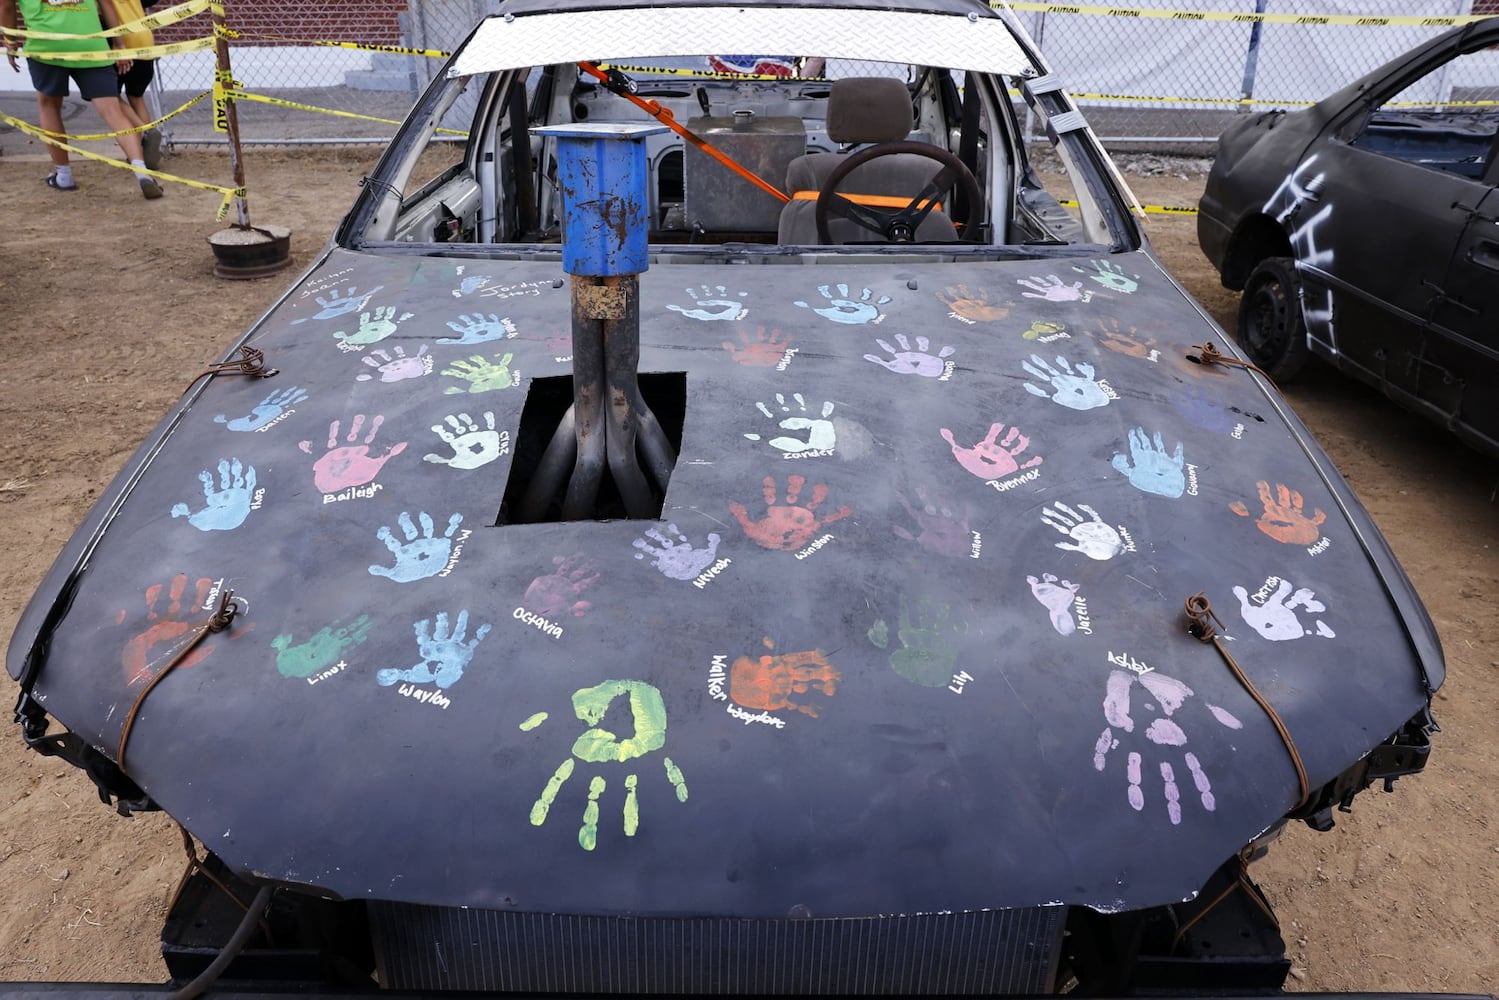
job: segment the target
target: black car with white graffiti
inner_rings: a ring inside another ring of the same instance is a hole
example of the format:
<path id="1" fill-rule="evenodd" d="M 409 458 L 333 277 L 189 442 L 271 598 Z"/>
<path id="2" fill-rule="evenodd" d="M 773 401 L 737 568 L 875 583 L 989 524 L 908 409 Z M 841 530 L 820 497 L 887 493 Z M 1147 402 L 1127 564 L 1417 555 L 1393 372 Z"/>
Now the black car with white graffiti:
<path id="1" fill-rule="evenodd" d="M 1243 290 L 1237 329 L 1238 343 L 1255 363 L 1278 380 L 1292 378 L 1315 355 L 1375 387 L 1400 404 L 1448 427 L 1472 445 L 1499 455 L 1499 401 L 1489 387 L 1499 374 L 1499 58 L 1499 17 L 1454 28 L 1304 110 L 1259 114 L 1223 133 L 1199 208 L 1199 243 L 1230 289 Z"/>
<path id="2" fill-rule="evenodd" d="M 1072 101 L 1012 15 L 978 2 L 662 2 L 509 0 L 479 25 L 402 127 L 324 254 L 174 407 L 83 523 L 23 616 L 7 655 L 26 741 L 85 769 L 119 810 L 167 810 L 207 853 L 175 895 L 162 946 L 175 980 L 228 973 L 265 991 L 311 982 L 363 991 L 1106 994 L 1278 990 L 1288 968 L 1282 936 L 1247 868 L 1291 821 L 1326 830 L 1361 790 L 1423 768 L 1444 661 L 1432 624 L 1377 528 L 1301 422 L 1163 268 L 1143 237 L 1134 200 Z M 1027 152 L 1032 126 L 1067 169 L 1044 177 Z"/>

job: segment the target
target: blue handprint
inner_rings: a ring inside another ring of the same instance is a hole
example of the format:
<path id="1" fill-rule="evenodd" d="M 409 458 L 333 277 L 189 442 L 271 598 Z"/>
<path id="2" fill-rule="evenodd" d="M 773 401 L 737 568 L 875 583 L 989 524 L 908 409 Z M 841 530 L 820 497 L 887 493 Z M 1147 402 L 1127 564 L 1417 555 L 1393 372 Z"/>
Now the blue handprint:
<path id="1" fill-rule="evenodd" d="M 299 387 L 292 386 L 282 390 L 274 391 L 253 408 L 250 414 L 232 419 L 223 413 L 214 417 L 214 422 L 225 424 L 228 431 L 251 432 L 258 430 L 277 418 L 288 408 L 309 398 L 308 393 Z"/>
<path id="2" fill-rule="evenodd" d="M 853 325 L 861 325 L 879 321 L 883 318 L 878 307 L 891 301 L 890 295 L 883 295 L 872 301 L 873 291 L 866 287 L 860 290 L 857 300 L 849 299 L 850 289 L 847 284 L 837 284 L 836 297 L 829 285 L 818 286 L 818 292 L 829 302 L 825 308 L 813 308 L 814 313 L 836 322 Z M 796 301 L 794 305 L 805 308 L 812 308 L 808 302 Z"/>
<path id="3" fill-rule="evenodd" d="M 494 314 L 475 313 L 471 315 L 465 314 L 459 316 L 459 321 L 450 321 L 445 324 L 460 336 L 453 338 L 439 338 L 436 342 L 440 344 L 457 344 L 468 345 L 515 337 L 517 332 L 514 323 L 508 318 L 501 318 Z"/>
<path id="4" fill-rule="evenodd" d="M 470 275 L 462 278 L 459 288 L 452 290 L 453 297 L 460 297 L 472 294 L 483 288 L 489 281 L 489 275 Z"/>
<path id="5" fill-rule="evenodd" d="M 422 660 L 408 669 L 385 668 L 377 672 L 377 684 L 389 687 L 399 681 L 421 684 L 434 682 L 439 689 L 446 689 L 461 679 L 464 669 L 473 657 L 477 646 L 491 630 L 491 624 L 479 625 L 471 640 L 465 641 L 469 612 L 465 609 L 459 612 L 450 630 L 448 613 L 442 611 L 436 615 L 435 626 L 431 619 L 422 619 L 413 626 Z"/>
<path id="6" fill-rule="evenodd" d="M 171 517 L 187 517 L 190 524 L 201 531 L 231 530 L 241 525 L 250 513 L 256 485 L 256 473 L 253 466 L 244 466 L 238 458 L 218 460 L 219 486 L 215 489 L 213 475 L 207 470 L 200 471 L 198 478 L 202 484 L 205 501 L 205 507 L 193 514 L 185 503 L 175 504 L 171 510 Z"/>
<path id="7" fill-rule="evenodd" d="M 1050 383 L 1053 391 L 1048 391 L 1029 382 L 1024 383 L 1024 388 L 1033 395 L 1049 397 L 1058 404 L 1076 410 L 1085 410 L 1107 405 L 1110 398 L 1100 383 L 1094 379 L 1095 370 L 1092 365 L 1081 361 L 1075 368 L 1062 356 L 1057 356 L 1055 368 L 1038 355 L 1032 354 L 1029 361 L 1022 362 L 1023 369 L 1034 377 Z"/>
<path id="8" fill-rule="evenodd" d="M 328 297 L 316 296 L 315 301 L 323 308 L 311 317 L 302 317 L 291 322 L 300 323 L 312 319 L 322 320 L 333 318 L 362 310 L 373 296 L 384 288 L 378 286 L 361 296 L 357 294 L 357 288 L 351 287 L 345 291 L 334 290 Z"/>
<path id="9" fill-rule="evenodd" d="M 436 575 L 444 569 L 451 553 L 453 536 L 462 520 L 461 513 L 453 513 L 442 537 L 434 537 L 435 526 L 432 518 L 425 512 L 419 512 L 420 535 L 408 512 L 403 511 L 398 518 L 398 524 L 405 538 L 405 542 L 398 541 L 388 526 L 382 526 L 376 534 L 395 557 L 395 566 L 371 565 L 368 570 L 372 575 L 383 576 L 401 584 Z"/>
<path id="10" fill-rule="evenodd" d="M 1129 457 L 1117 452 L 1113 457 L 1112 464 L 1115 469 L 1128 477 L 1131 484 L 1142 491 L 1174 499 L 1182 496 L 1186 488 L 1184 450 L 1181 442 L 1177 443 L 1174 453 L 1168 454 L 1160 433 L 1155 433 L 1152 440 L 1143 427 L 1129 431 Z"/>

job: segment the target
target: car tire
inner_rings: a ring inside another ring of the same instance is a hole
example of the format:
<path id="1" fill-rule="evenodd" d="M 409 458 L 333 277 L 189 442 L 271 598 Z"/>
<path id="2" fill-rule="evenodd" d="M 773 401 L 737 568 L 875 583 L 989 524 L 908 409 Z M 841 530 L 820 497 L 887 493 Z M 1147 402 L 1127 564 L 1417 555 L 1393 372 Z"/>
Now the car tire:
<path id="1" fill-rule="evenodd" d="M 1300 281 L 1293 258 L 1276 257 L 1263 259 L 1250 274 L 1245 284 L 1238 311 L 1236 341 L 1257 366 L 1277 381 L 1289 380 L 1302 370 L 1311 358 L 1300 300 Z"/>

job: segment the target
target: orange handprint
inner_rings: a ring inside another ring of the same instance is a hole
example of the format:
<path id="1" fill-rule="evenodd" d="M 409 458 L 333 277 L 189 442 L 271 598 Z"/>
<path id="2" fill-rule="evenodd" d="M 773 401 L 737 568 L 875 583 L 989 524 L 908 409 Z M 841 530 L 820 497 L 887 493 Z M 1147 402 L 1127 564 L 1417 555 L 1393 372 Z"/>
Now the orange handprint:
<path id="1" fill-rule="evenodd" d="M 1302 495 L 1282 484 L 1276 484 L 1273 495 L 1269 482 L 1257 481 L 1257 486 L 1264 513 L 1256 521 L 1257 528 L 1270 537 L 1285 544 L 1308 545 L 1316 542 L 1320 534 L 1320 527 L 1326 520 L 1326 513 L 1316 508 L 1309 519 L 1304 512 L 1304 499 Z M 1237 501 L 1229 506 L 1238 516 L 1249 517 L 1251 512 L 1242 501 Z"/>
<path id="2" fill-rule="evenodd" d="M 1153 338 L 1145 338 L 1143 342 L 1135 336 L 1138 331 L 1132 327 L 1126 332 L 1116 320 L 1102 321 L 1095 333 L 1102 346 L 1118 353 L 1137 358 L 1148 359 L 1155 343 Z"/>
<path id="3" fill-rule="evenodd" d="M 739 503 L 730 503 L 729 508 L 751 539 L 766 549 L 794 550 L 803 546 L 825 525 L 848 516 L 852 512 L 848 506 L 842 506 L 828 516 L 820 517 L 815 511 L 826 499 L 829 491 L 826 485 L 818 484 L 813 487 L 810 501 L 804 507 L 800 502 L 800 494 L 806 482 L 805 477 L 791 474 L 788 478 L 784 505 L 777 505 L 776 479 L 768 475 L 763 481 L 763 495 L 767 510 L 765 517 L 759 520 L 750 520 L 746 506 Z"/>
<path id="4" fill-rule="evenodd" d="M 985 290 L 971 291 L 964 285 L 960 284 L 955 287 L 945 288 L 939 295 L 940 300 L 958 317 L 974 321 L 994 321 L 1006 318 L 1009 314 L 1011 303 L 991 302 Z"/>
<path id="5" fill-rule="evenodd" d="M 790 699 L 791 694 L 803 694 L 814 688 L 828 696 L 834 695 L 841 675 L 824 657 L 820 651 L 814 650 L 781 655 L 741 656 L 732 663 L 730 674 L 730 696 L 734 702 L 746 708 L 768 711 L 790 709 L 816 718 L 820 712 L 815 704 L 798 704 Z M 768 637 L 765 641 L 767 648 L 774 648 Z"/>
<path id="6" fill-rule="evenodd" d="M 738 332 L 741 343 L 737 345 L 727 340 L 722 342 L 723 348 L 730 353 L 733 360 L 741 365 L 766 367 L 778 364 L 791 344 L 791 338 L 777 330 L 768 330 L 762 325 L 753 336 L 743 331 Z"/>

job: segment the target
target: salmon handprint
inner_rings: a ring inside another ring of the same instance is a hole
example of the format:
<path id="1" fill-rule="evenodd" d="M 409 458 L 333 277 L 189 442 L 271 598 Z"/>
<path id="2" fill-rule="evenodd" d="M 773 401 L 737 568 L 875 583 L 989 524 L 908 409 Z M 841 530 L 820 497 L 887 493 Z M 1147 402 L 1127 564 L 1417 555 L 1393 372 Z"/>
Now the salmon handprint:
<path id="1" fill-rule="evenodd" d="M 149 586 L 145 591 L 146 615 L 148 626 L 127 643 L 122 654 L 122 663 L 127 684 L 134 685 L 147 681 L 159 666 L 164 665 L 177 650 L 178 640 L 198 629 L 207 617 L 200 609 L 208 603 L 213 580 L 200 577 L 195 584 L 196 592 L 190 604 L 183 606 L 188 584 L 187 574 L 178 574 L 165 589 L 160 583 Z M 214 649 L 213 644 L 203 644 L 185 657 L 179 667 L 189 667 L 206 659 Z M 153 651 L 164 644 L 170 645 L 152 660 Z M 160 606 L 163 589 L 167 590 L 167 603 L 165 609 Z M 123 622 L 127 613 L 121 610 L 116 621 Z"/>
<path id="2" fill-rule="evenodd" d="M 1275 483 L 1274 492 L 1267 481 L 1258 481 L 1256 485 L 1264 512 L 1255 522 L 1260 531 L 1279 542 L 1297 545 L 1310 545 L 1318 540 L 1326 515 L 1323 511 L 1314 507 L 1310 517 L 1305 513 L 1303 496 L 1283 484 Z M 1230 509 L 1239 516 L 1250 517 L 1250 510 L 1241 500 L 1230 505 Z"/>
<path id="3" fill-rule="evenodd" d="M 1006 318 L 1009 314 L 1012 303 L 1006 302 L 991 302 L 986 290 L 981 288 L 974 292 L 965 285 L 945 288 L 938 296 L 954 315 L 964 320 L 988 322 Z"/>
<path id="4" fill-rule="evenodd" d="M 739 656 L 730 667 L 730 698 L 741 707 L 763 711 L 793 710 L 814 718 L 818 717 L 819 709 L 816 703 L 800 703 L 792 700 L 792 695 L 800 695 L 815 690 L 830 697 L 835 694 L 841 675 L 825 658 L 819 649 L 781 655 Z M 774 647 L 768 638 L 765 642 L 768 649 Z"/>
<path id="5" fill-rule="evenodd" d="M 751 539 L 764 548 L 789 551 L 803 547 L 826 525 L 848 516 L 852 510 L 844 505 L 824 517 L 816 512 L 826 500 L 829 492 L 827 485 L 817 484 L 812 487 L 810 500 L 803 505 L 800 497 L 807 481 L 802 475 L 791 475 L 787 477 L 784 503 L 777 503 L 777 483 L 774 477 L 768 476 L 763 479 L 763 496 L 766 507 L 765 517 L 752 521 L 744 504 L 732 503 L 728 507 Z"/>
<path id="6" fill-rule="evenodd" d="M 730 341 L 723 341 L 722 346 L 737 364 L 754 367 L 769 367 L 778 364 L 791 346 L 792 338 L 777 330 L 768 330 L 764 327 L 760 327 L 753 336 L 741 330 L 739 336 L 740 343 L 736 345 Z"/>

